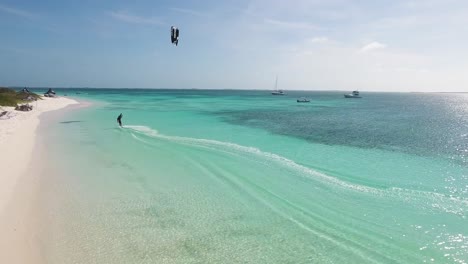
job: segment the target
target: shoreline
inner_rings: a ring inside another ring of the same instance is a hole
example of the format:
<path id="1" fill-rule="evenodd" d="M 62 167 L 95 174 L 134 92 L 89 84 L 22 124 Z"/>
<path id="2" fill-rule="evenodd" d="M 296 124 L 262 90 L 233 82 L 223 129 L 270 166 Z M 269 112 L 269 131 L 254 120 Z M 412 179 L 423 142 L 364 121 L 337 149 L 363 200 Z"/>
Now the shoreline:
<path id="1" fill-rule="evenodd" d="M 34 206 L 36 204 L 39 182 L 37 173 L 31 169 L 36 156 L 42 154 L 36 150 L 38 143 L 38 130 L 44 113 L 63 109 L 80 103 L 74 99 L 62 97 L 56 98 L 44 98 L 33 103 L 34 109 L 28 112 L 14 111 L 12 107 L 2 107 L 10 112 L 7 119 L 0 119 L 0 167 L 2 171 L 0 179 L 0 234 L 0 262 L 11 263 L 40 263 L 39 259 L 42 259 L 40 255 L 39 244 L 35 243 L 37 238 L 34 227 L 38 220 L 38 208 Z"/>

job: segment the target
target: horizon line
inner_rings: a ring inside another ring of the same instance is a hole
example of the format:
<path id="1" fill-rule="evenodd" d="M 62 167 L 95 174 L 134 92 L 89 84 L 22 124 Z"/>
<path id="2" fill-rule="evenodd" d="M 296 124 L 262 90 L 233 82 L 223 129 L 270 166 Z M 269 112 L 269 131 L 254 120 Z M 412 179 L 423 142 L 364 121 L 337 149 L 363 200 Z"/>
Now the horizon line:
<path id="1" fill-rule="evenodd" d="M 126 87 L 65 87 L 43 86 L 34 87 L 30 86 L 6 86 L 4 87 L 15 89 L 27 88 L 34 89 L 46 89 L 50 88 L 55 89 L 106 89 L 137 90 L 197 90 L 230 91 L 271 91 L 275 89 L 255 89 L 231 88 L 140 88 L 136 87 L 132 88 Z M 369 90 L 365 90 L 355 89 L 362 92 L 379 93 L 468 93 L 468 92 L 458 91 L 387 91 Z M 281 89 L 285 91 L 314 92 L 348 92 L 353 90 L 325 89 L 310 90 L 308 89 Z"/>

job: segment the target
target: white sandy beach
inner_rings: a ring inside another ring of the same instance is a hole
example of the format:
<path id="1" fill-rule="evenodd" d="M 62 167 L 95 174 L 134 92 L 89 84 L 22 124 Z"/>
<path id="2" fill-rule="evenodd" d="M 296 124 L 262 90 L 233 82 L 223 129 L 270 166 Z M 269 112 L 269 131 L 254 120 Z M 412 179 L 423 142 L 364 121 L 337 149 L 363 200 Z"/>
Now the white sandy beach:
<path id="1" fill-rule="evenodd" d="M 0 117 L 0 226 L 0 263 L 37 263 L 34 257 L 28 257 L 28 253 L 33 246 L 29 237 L 26 226 L 29 219 L 22 219 L 29 214 L 26 213 L 30 207 L 27 203 L 33 203 L 25 198 L 21 199 L 25 201 L 14 201 L 19 197 L 32 197 L 29 193 L 24 193 L 18 196 L 18 192 L 25 192 L 34 188 L 20 186 L 19 182 L 22 177 L 28 170 L 35 144 L 36 132 L 40 121 L 39 117 L 42 113 L 60 109 L 79 102 L 69 98 L 58 97 L 60 98 L 44 98 L 32 103 L 34 107 L 33 111 L 25 112 L 16 111 L 11 107 L 1 107 L 0 111 L 10 111 L 7 115 Z"/>

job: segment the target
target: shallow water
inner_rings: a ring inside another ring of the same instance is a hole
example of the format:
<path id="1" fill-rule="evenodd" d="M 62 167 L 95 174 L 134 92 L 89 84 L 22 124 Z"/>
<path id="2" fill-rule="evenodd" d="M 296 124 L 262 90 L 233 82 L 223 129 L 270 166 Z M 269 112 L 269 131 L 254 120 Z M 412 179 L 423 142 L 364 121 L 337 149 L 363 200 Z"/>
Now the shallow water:
<path id="1" fill-rule="evenodd" d="M 45 250 L 49 263 L 419 263 L 423 262 L 468 263 L 468 227 L 467 223 L 468 193 L 468 94 L 422 94 L 364 93 L 362 99 L 344 99 L 340 92 L 290 92 L 285 96 L 271 96 L 267 91 L 143 90 L 59 90 L 94 102 L 92 107 L 71 112 L 50 125 L 46 139 L 61 144 L 50 144 L 47 156 L 60 162 L 49 171 L 54 183 L 48 189 L 50 230 L 44 238 L 48 245 Z M 297 104 L 295 98 L 306 96 L 312 100 L 310 104 Z M 116 116 L 123 112 L 123 128 L 116 127 Z"/>

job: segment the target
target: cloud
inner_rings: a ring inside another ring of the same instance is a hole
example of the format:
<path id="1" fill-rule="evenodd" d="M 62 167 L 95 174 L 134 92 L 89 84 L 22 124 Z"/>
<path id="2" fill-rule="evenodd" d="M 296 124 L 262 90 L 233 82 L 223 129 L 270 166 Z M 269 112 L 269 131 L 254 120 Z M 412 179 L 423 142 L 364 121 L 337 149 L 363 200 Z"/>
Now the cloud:
<path id="1" fill-rule="evenodd" d="M 200 17 L 205 17 L 208 15 L 202 12 L 196 11 L 191 9 L 179 8 L 173 7 L 175 8 L 169 8 L 170 10 L 175 11 L 181 13 L 187 14 Z"/>
<path id="2" fill-rule="evenodd" d="M 372 51 L 386 48 L 386 45 L 378 42 L 376 41 L 375 41 L 363 46 L 360 50 L 360 52 L 370 52 Z"/>
<path id="3" fill-rule="evenodd" d="M 401 67 L 397 67 L 393 69 L 398 72 L 403 72 L 424 73 L 428 73 L 429 71 L 428 69 L 424 68 L 415 68 Z"/>
<path id="4" fill-rule="evenodd" d="M 164 23 L 159 18 L 155 17 L 144 17 L 130 14 L 124 11 L 112 11 L 108 14 L 112 17 L 117 20 L 128 23 L 135 24 L 157 25 L 164 25 Z"/>
<path id="5" fill-rule="evenodd" d="M 316 37 L 309 39 L 309 42 L 312 43 L 324 43 L 329 41 L 330 40 L 326 37 Z"/>
<path id="6" fill-rule="evenodd" d="M 37 17 L 38 16 L 34 14 L 26 11 L 15 8 L 10 7 L 2 5 L 0 5 L 0 12 L 8 13 L 14 15 L 19 16 L 24 18 L 33 19 Z"/>
<path id="7" fill-rule="evenodd" d="M 281 28 L 286 29 L 303 29 L 316 30 L 320 28 L 312 24 L 303 22 L 295 22 L 285 21 L 273 19 L 266 18 L 264 21 L 267 25 L 268 24 Z"/>
<path id="8" fill-rule="evenodd" d="M 286 78 L 283 83 L 290 87 L 299 87 L 303 89 L 338 89 L 351 90 L 356 89 L 382 91 L 413 91 L 417 90 L 436 91 L 442 89 L 440 80 L 442 80 L 439 61 L 430 56 L 396 49 L 384 49 L 371 54 L 360 54 L 352 43 L 331 40 L 325 45 L 312 45 L 310 38 L 297 45 L 295 50 L 291 49 L 289 55 L 281 58 L 281 68 L 276 71 Z M 448 72 L 455 78 L 464 75 Z M 342 78 L 336 79 L 337 74 Z"/>

